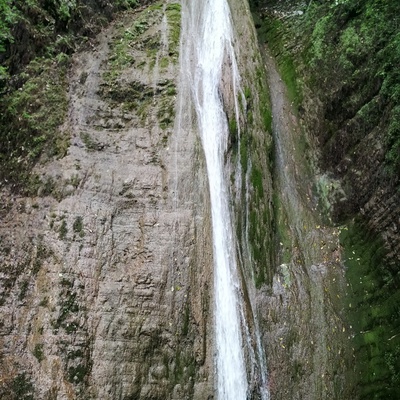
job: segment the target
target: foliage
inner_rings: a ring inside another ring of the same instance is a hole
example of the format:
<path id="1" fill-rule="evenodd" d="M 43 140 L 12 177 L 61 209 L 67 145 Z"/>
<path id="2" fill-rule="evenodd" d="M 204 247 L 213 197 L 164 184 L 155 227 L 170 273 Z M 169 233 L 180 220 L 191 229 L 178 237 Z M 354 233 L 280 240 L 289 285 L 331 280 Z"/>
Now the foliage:
<path id="1" fill-rule="evenodd" d="M 377 193 L 377 187 L 393 192 L 392 188 L 385 187 L 387 182 L 400 182 L 400 66 L 399 2 L 375 0 L 340 0 L 330 1 L 314 0 L 305 4 L 299 1 L 293 6 L 303 11 L 302 15 L 276 18 L 274 14 L 265 12 L 263 20 L 259 21 L 262 42 L 266 42 L 278 60 L 281 70 L 287 59 L 293 62 L 293 77 L 306 83 L 314 101 L 304 105 L 314 107 L 311 112 L 308 108 L 305 116 L 318 121 L 317 126 L 312 126 L 322 148 L 323 168 L 349 180 L 355 177 L 349 170 L 360 172 L 360 179 L 366 188 L 362 195 L 349 193 L 355 204 L 345 203 L 354 208 L 348 213 L 353 216 L 359 212 L 359 205 L 370 193 Z M 349 284 L 348 313 L 355 335 L 352 343 L 357 357 L 357 389 L 360 399 L 399 399 L 400 359 L 400 348 L 398 330 L 400 318 L 398 264 L 385 248 L 382 240 L 361 218 L 341 233 L 341 241 L 346 257 L 346 271 Z M 278 213 L 275 219 L 278 232 L 285 221 Z M 343 201 L 339 206 L 341 212 L 345 206 Z M 368 157 L 374 157 L 370 167 Z"/>
<path id="2" fill-rule="evenodd" d="M 43 59 L 38 59 L 32 61 L 26 69 L 23 76 L 24 82 L 19 90 L 11 91 L 0 98 L 0 105 L 2 112 L 0 119 L 1 130 L 0 135 L 2 146 L 0 150 L 0 159 L 3 165 L 0 176 L 15 181 L 20 181 L 24 171 L 29 170 L 31 166 L 47 148 L 47 156 L 61 155 L 57 131 L 64 119 L 67 110 L 66 87 L 66 70 L 68 65 L 63 58 L 60 62 Z"/>
<path id="3" fill-rule="evenodd" d="M 10 399 L 14 400 L 18 399 L 19 400 L 34 400 L 34 388 L 30 377 L 24 372 L 15 377 L 11 385 L 11 394 L 7 393 Z"/>
<path id="4" fill-rule="evenodd" d="M 11 0 L 1 0 L 0 3 L 0 52 L 5 52 L 5 43 L 8 41 L 12 41 L 12 37 L 10 27 L 15 21 L 17 17 L 15 10 L 11 4 Z"/>
<path id="5" fill-rule="evenodd" d="M 333 6 L 327 3 L 320 5 L 316 3 L 305 13 L 304 22 L 312 32 L 309 41 L 308 50 L 304 55 L 310 62 L 313 67 L 312 73 L 316 79 L 323 99 L 328 100 L 335 96 L 335 92 L 341 95 L 348 93 L 359 93 L 359 96 L 343 98 L 342 105 L 337 104 L 335 115 L 327 116 L 341 123 L 344 119 L 352 116 L 369 102 L 374 102 L 378 98 L 382 114 L 391 115 L 384 123 L 387 167 L 397 176 L 400 171 L 400 136 L 397 107 L 400 101 L 400 73 L 398 67 L 400 60 L 400 47 L 399 20 L 396 16 L 400 11 L 400 4 L 396 2 L 384 2 L 377 0 L 362 1 L 339 1 Z M 377 124 L 367 118 L 359 124 L 359 132 L 368 132 Z M 334 81 L 325 78 L 332 75 L 332 68 L 335 74 Z"/>
<path id="6" fill-rule="evenodd" d="M 40 343 L 36 344 L 32 353 L 39 362 L 43 361 L 44 359 L 45 358 L 43 349 L 44 347 L 43 343 Z"/>
<path id="7" fill-rule="evenodd" d="M 68 139 L 60 135 L 59 128 L 65 118 L 67 107 L 66 76 L 70 55 L 110 20 L 115 12 L 123 8 L 136 7 L 139 1 L 134 0 L 121 0 L 113 2 L 95 2 L 87 0 L 0 0 L 0 159 L 2 166 L 0 173 L 0 182 L 12 183 L 15 189 L 27 189 L 32 167 L 38 160 L 44 160 L 54 156 L 65 156 Z"/>
<path id="8" fill-rule="evenodd" d="M 139 0 L 117 0 L 117 2 L 116 2 L 119 7 L 126 8 L 131 8 L 135 7 L 139 5 Z"/>
<path id="9" fill-rule="evenodd" d="M 68 232 L 67 224 L 65 220 L 63 219 L 59 229 L 59 238 L 60 240 L 64 240 L 65 239 Z"/>
<path id="10" fill-rule="evenodd" d="M 170 31 L 169 36 L 169 55 L 173 57 L 176 62 L 178 58 L 178 52 L 180 36 L 181 24 L 181 5 L 178 3 L 169 3 L 166 8 L 166 13 Z"/>
<path id="11" fill-rule="evenodd" d="M 387 160 L 391 169 L 393 169 L 395 173 L 400 174 L 400 105 L 396 105 L 392 110 L 391 113 L 388 131 L 388 134 L 386 142 L 388 147 L 388 151 L 386 157 Z"/>
<path id="12" fill-rule="evenodd" d="M 78 234 L 79 234 L 80 237 L 83 237 L 84 235 L 83 224 L 83 220 L 82 216 L 77 216 L 73 224 L 73 231 Z"/>

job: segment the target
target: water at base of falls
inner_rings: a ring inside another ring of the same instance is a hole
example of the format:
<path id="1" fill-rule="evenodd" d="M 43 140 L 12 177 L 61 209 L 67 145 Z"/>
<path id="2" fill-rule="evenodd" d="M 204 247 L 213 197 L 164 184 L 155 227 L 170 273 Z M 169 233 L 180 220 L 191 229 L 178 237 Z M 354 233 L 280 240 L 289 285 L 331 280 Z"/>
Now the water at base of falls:
<path id="1" fill-rule="evenodd" d="M 224 174 L 224 155 L 227 149 L 228 127 L 219 91 L 223 63 L 227 58 L 232 62 L 233 88 L 239 80 L 232 45 L 232 30 L 229 6 L 225 0 L 213 0 L 209 1 L 191 1 L 188 7 L 191 20 L 189 32 L 193 39 L 191 54 L 193 58 L 191 81 L 200 134 L 206 160 L 211 200 L 215 266 L 214 275 L 215 319 L 216 360 L 218 400 L 245 400 L 248 396 L 248 387 L 241 324 L 242 326 L 240 298 L 238 293 L 240 288 L 237 271 L 235 241 L 233 237 L 229 205 L 229 193 Z M 233 93 L 234 99 L 238 97 Z"/>

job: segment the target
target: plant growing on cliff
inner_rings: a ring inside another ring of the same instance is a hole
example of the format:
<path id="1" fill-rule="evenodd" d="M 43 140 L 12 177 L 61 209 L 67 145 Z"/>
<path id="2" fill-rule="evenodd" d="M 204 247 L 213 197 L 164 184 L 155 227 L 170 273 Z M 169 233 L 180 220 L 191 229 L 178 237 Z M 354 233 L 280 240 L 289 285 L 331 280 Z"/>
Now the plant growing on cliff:
<path id="1" fill-rule="evenodd" d="M 15 21 L 17 17 L 15 10 L 12 6 L 11 0 L 1 0 L 0 3 L 0 52 L 5 52 L 5 42 L 13 40 L 11 33 L 10 27 Z"/>
<path id="2" fill-rule="evenodd" d="M 63 219 L 59 229 L 59 238 L 60 240 L 64 240 L 65 239 L 68 232 L 67 225 L 65 219 Z"/>
<path id="3" fill-rule="evenodd" d="M 84 235 L 83 224 L 83 220 L 81 216 L 77 216 L 73 224 L 73 231 L 79 235 L 81 237 L 85 236 Z"/>
<path id="4" fill-rule="evenodd" d="M 179 45 L 181 25 L 181 5 L 178 3 L 172 3 L 167 5 L 166 9 L 166 13 L 169 26 L 170 30 L 169 35 L 169 55 L 173 57 L 174 61 L 177 61 Z"/>
<path id="5" fill-rule="evenodd" d="M 6 394 L 9 398 L 13 399 L 24 400 L 34 400 L 35 396 L 34 389 L 31 378 L 26 372 L 22 372 L 15 377 L 12 381 L 10 385 L 9 390 Z M 0 395 L 2 391 L 2 387 L 0 393 Z"/>
<path id="6" fill-rule="evenodd" d="M 39 343 L 37 344 L 36 344 L 32 353 L 36 358 L 39 362 L 39 363 L 45 359 L 44 354 L 43 347 L 44 347 L 43 343 Z"/>
<path id="7" fill-rule="evenodd" d="M 16 19 L 17 16 L 14 9 L 11 5 L 11 0 L 1 0 L 0 3 L 0 54 L 6 50 L 6 43 L 13 41 L 13 39 L 10 28 Z M 6 67 L 0 64 L 0 89 L 4 83 L 9 76 Z"/>
<path id="8" fill-rule="evenodd" d="M 138 6 L 138 0 L 120 0 L 113 2 L 95 2 L 87 0 L 49 0 L 45 1 L 33 0 L 0 0 L 0 142 L 0 161 L 2 165 L 0 176 L 2 182 L 13 183 L 13 188 L 29 191 L 31 167 L 39 160 L 45 160 L 52 157 L 65 155 L 68 146 L 66 136 L 61 138 L 58 131 L 65 117 L 67 103 L 66 72 L 68 68 L 69 57 L 81 43 L 85 42 L 110 20 L 117 10 Z"/>

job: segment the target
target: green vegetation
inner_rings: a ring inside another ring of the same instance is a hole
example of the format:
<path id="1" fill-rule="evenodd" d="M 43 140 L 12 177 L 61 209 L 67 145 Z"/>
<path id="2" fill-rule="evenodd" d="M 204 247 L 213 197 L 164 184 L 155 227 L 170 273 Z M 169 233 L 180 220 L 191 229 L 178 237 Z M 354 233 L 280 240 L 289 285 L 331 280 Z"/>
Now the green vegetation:
<path id="1" fill-rule="evenodd" d="M 81 132 L 80 134 L 80 138 L 81 138 L 88 152 L 94 151 L 98 149 L 99 144 L 93 139 L 91 134 L 87 132 Z"/>
<path id="2" fill-rule="evenodd" d="M 1 0 L 0 3 L 0 53 L 5 51 L 5 47 L 6 43 L 13 40 L 11 32 L 11 28 L 12 24 L 16 21 L 17 17 L 15 10 L 12 6 L 11 0 Z M 4 67 L 1 67 L 0 72 L 0 79 L 3 79 L 3 74 L 7 73 Z"/>
<path id="3" fill-rule="evenodd" d="M 93 2 L 88 0 L 50 0 L 46 1 L 36 0 L 23 1 L 0 0 L 0 115 L 0 161 L 2 165 L 0 173 L 0 180 L 13 185 L 14 190 L 22 190 L 30 192 L 32 166 L 39 160 L 45 160 L 54 157 L 63 157 L 68 147 L 68 135 L 59 133 L 59 128 L 66 116 L 67 104 L 66 72 L 69 66 L 70 55 L 91 36 L 98 32 L 112 17 L 116 11 L 139 5 L 137 0 L 121 0 L 106 4 Z"/>
<path id="4" fill-rule="evenodd" d="M 29 287 L 29 280 L 25 279 L 20 282 L 19 287 L 20 292 L 19 293 L 18 298 L 20 301 L 24 299 L 26 294 Z"/>
<path id="5" fill-rule="evenodd" d="M 0 106 L 3 111 L 0 117 L 1 139 L 3 145 L 0 151 L 0 157 L 3 167 L 0 173 L 0 177 L 9 179 L 19 183 L 23 180 L 28 183 L 29 170 L 32 165 L 46 149 L 47 157 L 65 155 L 66 146 L 64 144 L 65 139 L 59 135 L 58 128 L 64 120 L 67 110 L 66 87 L 66 74 L 68 63 L 68 57 L 61 57 L 57 61 L 42 59 L 35 59 L 27 66 L 23 75 L 24 82 L 20 88 L 3 95 L 0 99 Z"/>
<path id="6" fill-rule="evenodd" d="M 65 220 L 66 219 L 63 219 L 59 228 L 59 238 L 60 240 L 64 240 L 65 239 L 68 232 L 67 224 Z"/>
<path id="7" fill-rule="evenodd" d="M 173 99 L 168 96 L 165 96 L 160 99 L 160 104 L 158 109 L 157 116 L 161 129 L 165 129 L 173 125 L 175 114 L 175 103 Z"/>
<path id="8" fill-rule="evenodd" d="M 44 345 L 42 344 L 44 343 L 39 343 L 37 344 L 36 344 L 32 353 L 36 358 L 40 363 L 45 358 L 43 350 Z"/>
<path id="9" fill-rule="evenodd" d="M 3 394 L 10 396 L 14 397 L 6 397 L 8 398 L 22 400 L 34 400 L 35 398 L 34 388 L 30 377 L 24 372 L 15 377 L 11 383 L 10 391 Z M 2 390 L 0 389 L 0 395 Z"/>
<path id="10" fill-rule="evenodd" d="M 86 376 L 87 376 L 91 369 L 91 365 L 89 364 L 81 364 L 77 366 L 73 366 L 69 367 L 68 372 L 68 381 L 72 383 L 76 384 L 84 382 Z"/>
<path id="11" fill-rule="evenodd" d="M 353 340 L 358 361 L 357 365 L 359 377 L 359 391 L 361 399 L 383 399 L 394 400 L 400 398 L 400 301 L 400 295 L 396 275 L 397 271 L 385 261 L 385 251 L 382 241 L 374 238 L 361 221 L 356 221 L 347 228 L 341 231 L 341 242 L 345 249 L 345 262 L 347 269 L 347 278 L 351 288 L 345 302 L 352 322 L 355 335 Z"/>
<path id="12" fill-rule="evenodd" d="M 322 102 L 321 117 L 325 119 L 326 126 L 320 134 L 320 143 L 327 146 L 325 160 L 328 167 L 354 149 L 367 134 L 379 126 L 380 131 L 384 133 L 385 158 L 386 170 L 394 177 L 398 177 L 400 170 L 400 133 L 398 105 L 400 101 L 400 75 L 397 66 L 400 60 L 400 36 L 398 28 L 398 19 L 393 17 L 400 13 L 400 4 L 396 2 L 383 2 L 379 0 L 357 1 L 313 2 L 292 6 L 303 11 L 303 15 L 276 18 L 267 12 L 255 17 L 261 43 L 267 42 L 270 48 L 277 58 L 282 76 L 287 86 L 289 95 L 294 104 L 301 110 L 303 98 L 303 85 L 306 84 Z M 264 1 L 252 1 L 262 6 Z M 277 2 L 269 1 L 272 5 Z"/>
<path id="13" fill-rule="evenodd" d="M 166 69 L 168 67 L 169 63 L 169 59 L 168 57 L 164 57 L 160 60 L 159 65 L 161 69 Z"/>
<path id="14" fill-rule="evenodd" d="M 235 116 L 228 118 L 228 125 L 233 156 L 240 162 L 242 175 L 242 205 L 238 211 L 237 234 L 244 243 L 248 240 L 251 252 L 252 260 L 251 267 L 257 289 L 271 280 L 273 273 L 270 262 L 272 254 L 272 237 L 270 204 L 266 199 L 268 177 L 269 171 L 264 171 L 268 166 L 269 157 L 272 147 L 272 120 L 271 107 L 265 72 L 260 66 L 255 71 L 253 76 L 244 81 L 243 92 L 238 96 L 239 112 L 243 115 L 238 119 L 244 123 L 240 126 L 240 139 L 238 122 Z"/>
<path id="15" fill-rule="evenodd" d="M 69 334 L 77 331 L 79 324 L 79 320 L 76 319 L 75 316 L 79 311 L 80 309 L 77 297 L 78 296 L 77 292 L 73 290 L 74 282 L 66 278 L 64 278 L 59 282 L 62 287 L 62 291 L 60 295 L 59 304 L 60 309 L 57 319 L 52 321 L 52 327 L 56 330 L 62 328 Z"/>
<path id="16" fill-rule="evenodd" d="M 368 227 L 375 225 L 360 215 L 359 210 L 371 196 L 389 192 L 394 200 L 399 187 L 400 167 L 400 75 L 398 67 L 400 59 L 400 39 L 398 19 L 400 3 L 391 1 L 363 0 L 313 1 L 309 2 L 277 0 L 253 0 L 254 17 L 261 45 L 267 44 L 276 59 L 290 98 L 311 134 L 318 139 L 321 153 L 320 167 L 324 173 L 318 185 L 318 192 L 324 196 L 327 214 L 335 212 L 331 217 L 337 221 L 347 222 L 351 217 L 356 219 L 341 234 L 341 243 L 345 251 L 347 279 L 349 284 L 346 306 L 354 335 L 352 342 L 355 352 L 357 371 L 355 397 L 362 399 L 400 399 L 400 317 L 399 266 L 396 256 L 390 256 L 379 233 Z M 275 212 L 274 221 L 281 247 L 281 258 L 284 263 L 290 258 L 285 249 L 291 243 L 285 228 L 287 218 L 279 207 L 279 197 L 274 197 Z M 389 208 L 382 195 L 382 213 L 377 216 L 381 220 Z M 267 7 L 275 8 L 279 11 L 274 13 Z M 345 187 L 346 197 L 340 188 Z M 307 142 L 301 147 L 307 149 Z"/>
<path id="17" fill-rule="evenodd" d="M 83 224 L 83 219 L 81 216 L 77 216 L 73 224 L 73 231 L 76 233 L 81 237 L 85 236 L 84 235 Z"/>
<path id="18" fill-rule="evenodd" d="M 254 189 L 256 191 L 257 197 L 260 201 L 264 196 L 264 194 L 263 181 L 262 183 L 263 176 L 262 172 L 255 167 L 253 167 L 251 173 L 251 182 Z"/>
<path id="19" fill-rule="evenodd" d="M 317 46 L 311 46 L 307 55 L 315 67 L 315 71 L 322 66 L 322 72 L 317 78 L 322 90 L 327 90 L 327 95 L 331 95 L 332 90 L 340 90 L 352 95 L 344 101 L 331 117 L 339 121 L 360 112 L 366 107 L 379 111 L 368 117 L 364 111 L 363 118 L 357 118 L 359 126 L 355 135 L 355 141 L 365 132 L 369 131 L 379 124 L 383 113 L 387 114 L 388 118 L 381 124 L 381 128 L 386 133 L 384 143 L 386 147 L 386 160 L 388 168 L 394 173 L 398 175 L 400 171 L 400 128 L 398 122 L 398 105 L 400 101 L 400 74 L 397 67 L 400 60 L 400 37 L 397 18 L 392 18 L 400 12 L 400 5 L 396 2 L 383 2 L 376 0 L 371 0 L 363 2 L 342 2 L 335 7 L 314 7 L 309 13 L 309 25 L 317 21 L 312 34 L 312 41 L 316 40 Z M 328 82 L 323 82 L 322 75 L 331 64 L 336 64 L 336 79 L 332 89 L 328 87 Z M 338 45 L 334 47 L 330 44 L 333 39 Z M 355 129 L 353 124 L 350 129 Z"/>
<path id="20" fill-rule="evenodd" d="M 133 24 L 127 30 L 123 25 L 113 41 L 112 45 L 113 53 L 108 62 L 107 69 L 104 75 L 105 83 L 99 91 L 100 95 L 115 106 L 121 104 L 124 110 L 130 111 L 134 110 L 142 123 L 146 121 L 149 109 L 157 96 L 158 100 L 157 117 L 161 128 L 165 130 L 172 125 L 175 116 L 174 99 L 176 92 L 175 83 L 169 80 L 159 82 L 156 88 L 138 81 L 132 82 L 128 85 L 120 80 L 121 71 L 138 61 L 133 59 L 131 49 L 134 48 L 146 53 L 145 61 L 138 62 L 137 68 L 147 66 L 150 71 L 156 65 L 157 59 L 159 68 L 163 69 L 167 68 L 171 60 L 177 60 L 180 29 L 180 4 L 168 4 L 165 11 L 169 25 L 169 54 L 158 59 L 161 46 L 161 34 L 145 35 L 149 28 L 155 24 L 161 22 L 163 15 L 163 3 L 155 3 L 137 16 Z M 89 138 L 84 138 L 88 148 L 96 147 L 94 141 Z"/>
<path id="21" fill-rule="evenodd" d="M 154 13 L 160 14 L 156 11 L 153 11 L 151 15 L 147 15 L 147 13 L 141 13 L 138 18 L 136 18 L 131 26 L 127 29 L 121 28 L 115 37 L 112 43 L 112 53 L 107 61 L 108 68 L 104 75 L 105 82 L 111 85 L 116 84 L 118 78 L 123 70 L 136 62 L 130 52 L 130 48 L 136 45 L 139 40 L 139 37 L 149 29 L 151 17 L 155 17 Z M 147 48 L 159 47 L 159 43 L 150 42 L 151 37 L 145 44 Z"/>
<path id="22" fill-rule="evenodd" d="M 186 303 L 184 314 L 183 324 L 182 327 L 182 331 L 181 333 L 184 337 L 188 335 L 189 331 L 190 316 L 190 312 L 189 303 Z"/>
<path id="23" fill-rule="evenodd" d="M 260 27 L 258 30 L 259 40 L 263 43 L 268 43 L 271 47 L 272 53 L 279 53 L 277 60 L 280 74 L 286 86 L 289 98 L 297 108 L 302 104 L 303 97 L 300 80 L 297 78 L 296 67 L 294 63 L 294 59 L 291 54 L 286 45 L 287 41 L 287 35 L 284 34 L 285 30 L 285 27 L 281 19 L 268 19 L 268 22 L 264 21 L 259 21 L 257 20 Z"/>
<path id="24" fill-rule="evenodd" d="M 169 30 L 170 30 L 168 39 L 169 41 L 169 56 L 171 56 L 175 63 L 178 61 L 179 47 L 180 36 L 181 24 L 181 5 L 178 3 L 169 3 L 166 8 L 166 13 L 169 26 Z"/>

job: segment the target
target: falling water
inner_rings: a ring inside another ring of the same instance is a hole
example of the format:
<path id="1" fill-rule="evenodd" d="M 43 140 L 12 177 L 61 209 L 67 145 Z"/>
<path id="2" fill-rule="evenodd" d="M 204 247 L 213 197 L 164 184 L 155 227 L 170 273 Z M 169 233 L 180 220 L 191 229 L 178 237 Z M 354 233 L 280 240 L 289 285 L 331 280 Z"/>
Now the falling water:
<path id="1" fill-rule="evenodd" d="M 208 1 L 190 1 L 187 6 L 190 16 L 189 28 L 186 33 L 192 36 L 186 39 L 190 66 L 189 71 L 201 138 L 206 160 L 211 200 L 215 269 L 214 275 L 216 350 L 218 400 L 243 400 L 247 398 L 248 386 L 242 336 L 239 292 L 240 288 L 237 270 L 235 242 L 233 236 L 229 205 L 229 194 L 224 172 L 224 156 L 227 150 L 228 132 L 228 125 L 221 98 L 220 87 L 224 60 L 229 60 L 232 76 L 232 87 L 236 87 L 239 80 L 232 43 L 232 32 L 230 10 L 226 0 L 212 0 Z M 233 98 L 237 98 L 236 93 L 232 93 Z"/>

